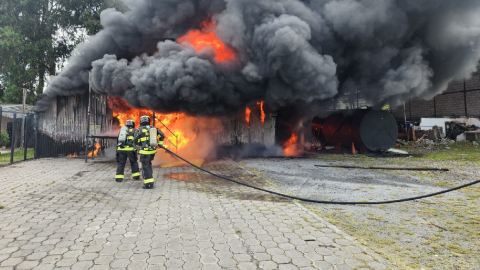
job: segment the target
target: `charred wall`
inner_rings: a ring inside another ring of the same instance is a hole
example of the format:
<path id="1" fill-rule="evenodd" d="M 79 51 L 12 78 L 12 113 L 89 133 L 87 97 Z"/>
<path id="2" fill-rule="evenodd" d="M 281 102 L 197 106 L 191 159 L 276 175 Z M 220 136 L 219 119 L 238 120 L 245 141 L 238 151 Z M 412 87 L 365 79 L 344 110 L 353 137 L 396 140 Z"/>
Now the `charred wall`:
<path id="1" fill-rule="evenodd" d="M 250 123 L 247 123 L 245 113 L 239 113 L 235 119 L 223 121 L 223 126 L 224 130 L 220 139 L 222 145 L 229 146 L 235 146 L 249 144 L 259 144 L 267 146 L 273 146 L 275 143 L 275 123 L 276 119 L 273 114 L 272 111 L 267 108 L 264 109 L 265 116 L 263 125 L 261 119 L 261 111 L 259 106 L 251 106 Z"/>

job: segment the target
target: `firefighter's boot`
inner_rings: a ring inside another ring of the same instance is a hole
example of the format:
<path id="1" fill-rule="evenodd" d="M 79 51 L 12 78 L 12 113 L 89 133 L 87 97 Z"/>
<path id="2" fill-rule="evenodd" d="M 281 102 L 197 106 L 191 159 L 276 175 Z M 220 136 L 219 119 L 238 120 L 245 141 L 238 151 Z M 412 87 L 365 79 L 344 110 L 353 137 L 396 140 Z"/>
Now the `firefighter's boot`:
<path id="1" fill-rule="evenodd" d="M 116 182 L 122 182 L 124 178 L 124 175 L 116 175 L 115 178 Z"/>
<path id="2" fill-rule="evenodd" d="M 144 184 L 142 188 L 145 189 L 153 189 L 154 187 L 154 183 L 146 183 L 148 184 Z"/>

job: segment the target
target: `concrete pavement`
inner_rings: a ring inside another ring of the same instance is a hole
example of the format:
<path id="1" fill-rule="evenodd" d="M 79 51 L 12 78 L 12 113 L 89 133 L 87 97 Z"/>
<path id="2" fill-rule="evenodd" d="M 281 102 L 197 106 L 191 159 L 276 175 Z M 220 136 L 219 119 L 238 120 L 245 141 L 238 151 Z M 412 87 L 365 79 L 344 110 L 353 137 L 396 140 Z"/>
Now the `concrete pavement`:
<path id="1" fill-rule="evenodd" d="M 115 163 L 96 159 L 94 163 L 85 164 L 82 159 L 42 159 L 0 168 L 0 230 L 0 269 L 213 269 L 394 269 L 388 262 L 312 212 L 296 202 L 267 194 L 215 178 L 187 167 L 155 168 L 154 175 L 157 182 L 154 190 L 142 190 L 142 181 L 132 181 L 127 170 L 125 182 L 119 183 L 114 181 Z M 231 160 L 204 163 L 204 167 L 238 180 L 265 187 L 270 186 Z"/>

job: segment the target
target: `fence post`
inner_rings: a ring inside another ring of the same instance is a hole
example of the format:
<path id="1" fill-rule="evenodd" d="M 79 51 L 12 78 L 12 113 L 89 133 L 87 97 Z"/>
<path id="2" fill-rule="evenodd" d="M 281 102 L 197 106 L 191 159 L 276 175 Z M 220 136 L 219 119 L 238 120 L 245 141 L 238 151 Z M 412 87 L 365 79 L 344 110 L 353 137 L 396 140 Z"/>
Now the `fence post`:
<path id="1" fill-rule="evenodd" d="M 12 135 L 11 142 L 11 149 L 10 164 L 13 164 L 14 160 L 15 141 L 16 119 L 16 112 L 14 112 L 13 115 Z"/>
<path id="2" fill-rule="evenodd" d="M 28 135 L 27 130 L 28 126 L 27 123 L 28 119 L 28 115 L 29 114 L 25 115 L 24 122 L 24 143 L 23 141 L 24 149 L 24 161 L 28 160 L 27 159 L 27 147 L 28 149 L 27 141 L 28 143 L 27 138 L 27 133 Z"/>
<path id="3" fill-rule="evenodd" d="M 38 159 L 39 154 L 38 147 L 38 130 L 39 118 L 39 114 L 35 114 L 34 117 L 34 152 L 34 159 Z"/>

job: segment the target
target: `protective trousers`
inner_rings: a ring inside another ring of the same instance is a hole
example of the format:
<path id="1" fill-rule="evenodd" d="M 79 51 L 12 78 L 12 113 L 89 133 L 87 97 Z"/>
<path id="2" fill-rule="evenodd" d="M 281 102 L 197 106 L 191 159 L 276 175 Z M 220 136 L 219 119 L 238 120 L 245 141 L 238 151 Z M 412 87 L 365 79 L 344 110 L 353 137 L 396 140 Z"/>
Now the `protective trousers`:
<path id="1" fill-rule="evenodd" d="M 152 162 L 154 158 L 155 154 L 140 154 L 140 161 L 142 164 L 142 172 L 144 180 L 144 184 L 154 183 L 153 174 Z"/>
<path id="2" fill-rule="evenodd" d="M 124 171 L 127 159 L 127 157 L 130 161 L 130 163 L 132 171 L 132 177 L 137 178 L 140 176 L 139 170 L 137 153 L 134 151 L 117 151 L 116 155 L 117 167 L 116 175 L 115 177 L 117 181 L 120 181 L 124 179 Z"/>

